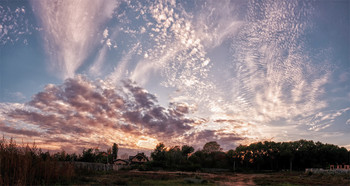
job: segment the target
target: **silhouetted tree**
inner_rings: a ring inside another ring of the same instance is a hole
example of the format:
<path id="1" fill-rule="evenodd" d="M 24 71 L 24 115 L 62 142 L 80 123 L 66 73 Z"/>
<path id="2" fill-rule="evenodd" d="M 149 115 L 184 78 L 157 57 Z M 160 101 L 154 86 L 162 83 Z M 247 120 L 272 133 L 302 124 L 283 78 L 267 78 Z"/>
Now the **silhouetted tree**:
<path id="1" fill-rule="evenodd" d="M 118 146 L 115 142 L 112 147 L 112 155 L 113 159 L 117 159 L 118 150 Z"/>
<path id="2" fill-rule="evenodd" d="M 186 145 L 182 146 L 181 152 L 182 150 L 182 155 L 186 157 L 187 160 L 188 155 L 193 152 L 194 152 L 194 148 L 191 146 Z"/>
<path id="3" fill-rule="evenodd" d="M 154 151 L 151 154 L 151 156 L 153 160 L 155 166 L 163 167 L 164 169 L 165 165 L 165 151 L 166 153 L 165 145 L 163 143 L 159 143 L 156 147 Z"/>
<path id="4" fill-rule="evenodd" d="M 80 159 L 80 161 L 87 162 L 94 162 L 95 160 L 95 156 L 93 152 L 93 149 L 91 148 L 87 149 L 84 149 L 82 155 Z"/>

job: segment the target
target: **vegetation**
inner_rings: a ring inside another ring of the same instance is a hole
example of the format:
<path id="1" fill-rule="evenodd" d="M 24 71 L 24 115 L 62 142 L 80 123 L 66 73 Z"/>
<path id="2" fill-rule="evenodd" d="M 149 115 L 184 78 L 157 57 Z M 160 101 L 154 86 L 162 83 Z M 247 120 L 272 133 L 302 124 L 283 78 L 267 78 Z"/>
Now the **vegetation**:
<path id="1" fill-rule="evenodd" d="M 79 175 L 70 183 L 76 185 L 158 185 L 225 185 L 298 185 L 350 185 L 349 175 L 309 175 L 298 172 L 280 172 L 256 174 L 246 174 L 229 172 L 221 173 L 184 172 L 174 171 L 170 172 L 164 171 L 124 171 L 101 173 Z"/>
<path id="2" fill-rule="evenodd" d="M 313 175 L 301 174 L 298 172 L 292 172 L 294 173 L 286 172 L 276 172 L 274 173 L 264 174 L 261 176 L 255 176 L 252 178 L 255 184 L 260 185 L 349 185 L 350 183 L 349 175 L 341 174 L 343 175 L 315 174 Z"/>
<path id="3" fill-rule="evenodd" d="M 223 152 L 218 143 L 214 141 L 209 142 L 204 145 L 202 149 L 195 151 L 193 147 L 187 145 L 181 146 L 167 147 L 162 143 L 158 144 L 151 154 L 151 161 L 144 164 L 129 167 L 141 170 L 161 170 L 202 172 L 225 172 L 219 175 L 233 175 L 230 171 L 262 171 L 266 170 L 275 171 L 288 170 L 303 171 L 307 168 L 328 168 L 332 164 L 349 164 L 349 156 L 350 152 L 335 145 L 303 140 L 298 141 L 281 143 L 268 141 L 255 143 L 248 145 L 240 145 L 236 149 Z M 118 145 L 114 143 L 112 147 L 105 152 L 95 149 L 84 149 L 82 154 L 70 154 L 63 151 L 52 154 L 48 152 L 43 152 L 34 145 L 31 147 L 28 145 L 18 145 L 12 140 L 6 140 L 3 138 L 0 142 L 0 185 L 23 185 L 58 184 L 75 183 L 78 178 L 78 184 L 85 184 L 84 179 L 90 180 L 83 176 L 90 172 L 76 170 L 71 162 L 77 161 L 101 163 L 110 163 L 117 157 L 118 149 Z M 283 174 L 272 174 L 265 178 L 255 177 L 253 182 L 265 184 L 264 180 L 269 180 L 277 184 L 297 184 L 294 182 L 281 182 L 283 179 Z M 350 178 L 337 177 L 333 177 L 331 180 L 341 183 L 348 183 Z M 146 179 L 140 182 L 147 184 L 166 184 L 166 182 Z M 174 184 L 180 184 L 185 183 L 183 177 L 179 178 L 175 176 L 170 182 Z M 304 175 L 303 180 L 311 180 L 324 179 L 313 175 Z M 215 176 L 215 178 L 205 178 L 210 180 L 209 184 L 214 183 L 216 179 L 229 179 L 227 178 Z M 192 182 L 204 181 L 200 179 L 191 177 L 186 180 Z M 130 180 L 126 179 L 126 183 L 134 183 L 135 180 Z M 308 182 L 299 182 L 302 184 L 308 184 Z M 106 176 L 110 175 L 115 173 L 107 173 Z M 119 181 L 123 180 L 125 178 L 120 178 Z"/>
<path id="4" fill-rule="evenodd" d="M 267 141 L 255 143 L 248 146 L 239 145 L 235 150 L 231 150 L 228 152 L 239 169 L 264 170 L 280 170 L 285 169 L 303 171 L 307 168 L 329 168 L 329 165 L 334 164 L 334 165 L 341 164 L 349 164 L 349 151 L 343 147 L 341 148 L 335 145 L 329 144 L 324 144 L 320 142 L 316 142 L 304 140 L 298 140 L 300 141 L 276 143 Z"/>
<path id="5" fill-rule="evenodd" d="M 43 152 L 33 144 L 33 146 L 25 145 L 18 145 L 13 139 L 7 140 L 4 138 L 0 140 L 0 185 L 39 185 L 43 184 L 46 185 L 55 183 L 62 184 L 69 183 L 78 173 L 87 172 L 83 170 L 75 170 L 73 163 L 64 163 L 78 161 L 84 162 L 107 163 L 107 162 L 112 163 L 113 158 L 112 157 L 117 155 L 118 148 L 116 144 L 112 147 L 116 147 L 116 151 L 114 150 L 115 154 L 103 152 L 98 149 L 84 149 L 82 153 L 78 155 L 74 153 L 70 154 L 63 151 L 52 154 L 48 152 Z"/>
<path id="6" fill-rule="evenodd" d="M 318 142 L 314 143 L 313 141 L 299 140 L 300 141 L 288 142 L 271 142 L 269 141 L 254 143 L 247 146 L 241 145 L 234 150 L 230 150 L 227 152 L 223 152 L 218 143 L 213 141 L 205 144 L 202 150 L 198 150 L 192 154 L 194 148 L 186 145 L 181 148 L 178 146 L 167 148 L 161 143 L 157 145 L 151 156 L 153 160 L 150 164 L 150 168 L 161 168 L 171 170 L 188 170 L 192 171 L 205 168 L 224 169 L 228 169 L 242 171 L 247 171 L 272 170 L 276 171 L 288 169 L 289 170 L 303 171 L 307 168 L 329 168 L 329 165 L 345 164 L 349 164 L 349 153 L 345 148 L 341 148 L 335 145 L 325 144 Z"/>
<path id="7" fill-rule="evenodd" d="M 46 185 L 54 183 L 59 183 L 63 184 L 68 182 L 75 176 L 74 167 L 69 164 L 61 164 L 53 157 L 48 153 L 44 153 L 40 151 L 42 150 L 36 148 L 34 144 L 31 148 L 29 145 L 22 146 L 18 146 L 12 139 L 7 141 L 3 138 L 0 142 L 0 185 L 38 185 L 42 184 Z"/>

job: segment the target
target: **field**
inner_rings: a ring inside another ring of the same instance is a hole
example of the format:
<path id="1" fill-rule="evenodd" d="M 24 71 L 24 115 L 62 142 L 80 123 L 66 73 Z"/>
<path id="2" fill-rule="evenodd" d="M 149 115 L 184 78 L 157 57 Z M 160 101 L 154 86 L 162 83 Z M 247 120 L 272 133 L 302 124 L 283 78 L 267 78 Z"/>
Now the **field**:
<path id="1" fill-rule="evenodd" d="M 181 172 L 169 172 L 161 171 L 157 172 L 151 171 L 121 171 L 117 172 L 112 172 L 79 176 L 73 180 L 71 184 L 83 185 L 87 184 L 96 185 L 350 185 L 350 175 L 308 175 L 301 172 L 287 173 L 289 172 L 267 173 L 256 174 L 214 173 Z"/>

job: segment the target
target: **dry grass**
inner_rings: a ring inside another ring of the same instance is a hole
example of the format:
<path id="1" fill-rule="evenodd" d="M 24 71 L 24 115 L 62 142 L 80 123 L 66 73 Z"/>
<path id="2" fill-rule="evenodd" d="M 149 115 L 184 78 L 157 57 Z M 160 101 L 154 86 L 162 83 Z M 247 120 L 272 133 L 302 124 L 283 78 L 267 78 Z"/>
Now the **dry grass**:
<path id="1" fill-rule="evenodd" d="M 83 185 L 255 185 L 252 178 L 255 176 L 261 176 L 259 175 L 245 174 L 223 173 L 210 173 L 188 172 L 183 172 L 175 171 L 177 172 L 157 171 L 118 171 L 116 172 L 109 172 L 105 174 L 99 174 L 83 175 L 74 180 L 72 184 Z"/>
<path id="2" fill-rule="evenodd" d="M 287 173 L 281 172 L 265 174 L 246 174 L 224 173 L 208 173 L 186 172 L 144 171 L 119 171 L 117 172 L 109 172 L 105 174 L 94 174 L 81 176 L 72 182 L 72 184 L 85 185 L 150 185 L 206 185 L 349 185 L 350 181 L 345 175 L 341 176 L 323 175 L 308 175 L 301 173 Z M 193 182 L 189 182 L 189 180 L 193 180 Z"/>
<path id="3" fill-rule="evenodd" d="M 50 156 L 44 158 L 43 154 L 40 150 L 36 148 L 34 143 L 30 148 L 29 144 L 20 146 L 15 143 L 12 139 L 7 141 L 3 138 L 0 142 L 0 185 L 45 185 L 60 182 L 64 183 L 71 180 L 74 175 L 74 167 L 68 164 L 61 164 L 55 160 L 51 159 Z"/>
<path id="4" fill-rule="evenodd" d="M 256 177 L 252 180 L 258 185 L 350 185 L 350 175 L 328 175 L 318 174 L 310 175 L 302 173 L 295 172 L 291 173 L 283 173 L 279 172 L 281 173 L 276 173 L 266 174 L 265 176 L 261 177 Z"/>

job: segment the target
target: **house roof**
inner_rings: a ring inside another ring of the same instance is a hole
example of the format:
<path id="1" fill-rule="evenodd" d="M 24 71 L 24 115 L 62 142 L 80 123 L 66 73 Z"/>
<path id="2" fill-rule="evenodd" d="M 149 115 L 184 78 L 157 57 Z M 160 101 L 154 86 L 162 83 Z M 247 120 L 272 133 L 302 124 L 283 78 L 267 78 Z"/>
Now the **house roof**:
<path id="1" fill-rule="evenodd" d="M 112 162 L 122 161 L 128 164 L 129 164 L 129 161 L 127 160 L 121 159 L 117 159 Z"/>
<path id="2" fill-rule="evenodd" d="M 143 158 L 147 160 L 148 161 L 149 161 L 148 157 L 143 153 L 139 153 L 134 156 L 129 156 L 129 158 L 130 162 L 132 159 L 137 158 L 139 160 L 143 159 Z"/>

